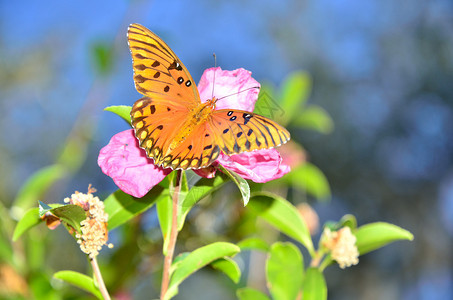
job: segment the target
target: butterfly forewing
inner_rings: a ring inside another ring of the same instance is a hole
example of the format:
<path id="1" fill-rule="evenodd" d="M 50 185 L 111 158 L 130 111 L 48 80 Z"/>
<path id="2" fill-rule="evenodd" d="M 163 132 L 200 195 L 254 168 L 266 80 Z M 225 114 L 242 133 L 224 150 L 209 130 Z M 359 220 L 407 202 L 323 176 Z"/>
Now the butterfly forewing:
<path id="1" fill-rule="evenodd" d="M 194 82 L 191 76 L 185 67 L 171 49 L 155 34 L 140 24 L 130 24 L 128 31 L 128 40 L 133 62 L 134 76 L 134 80 L 137 91 L 152 98 L 167 98 L 178 99 L 187 106 L 200 104 L 198 91 Z"/>
<path id="2" fill-rule="evenodd" d="M 290 135 L 286 129 L 275 122 L 265 117 L 245 111 L 224 109 L 214 111 L 209 126 L 210 130 L 215 133 L 216 141 L 219 146 L 221 151 L 229 155 L 261 149 L 277 147 L 289 141 Z"/>
<path id="3" fill-rule="evenodd" d="M 146 150 L 148 157 L 153 158 L 156 164 L 161 161 L 164 157 L 170 144 L 172 139 L 180 129 L 188 113 L 188 109 L 171 101 L 160 99 L 153 99 L 145 97 L 135 102 L 133 106 L 131 112 L 132 125 L 135 131 L 135 135 L 139 139 L 140 147 Z"/>

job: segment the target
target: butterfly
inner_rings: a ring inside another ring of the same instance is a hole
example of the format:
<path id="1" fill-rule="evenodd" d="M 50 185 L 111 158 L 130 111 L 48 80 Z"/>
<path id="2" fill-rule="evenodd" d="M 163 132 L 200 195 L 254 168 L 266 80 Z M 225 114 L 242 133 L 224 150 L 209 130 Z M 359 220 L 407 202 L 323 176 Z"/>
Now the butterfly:
<path id="1" fill-rule="evenodd" d="M 131 122 L 140 145 L 153 160 L 155 165 L 165 168 L 180 169 L 197 169 L 207 167 L 215 161 L 222 152 L 228 155 L 238 154 L 243 152 L 279 146 L 287 142 L 290 138 L 289 132 L 283 127 L 268 118 L 250 112 L 233 109 L 223 109 L 215 110 L 217 98 L 213 98 L 202 103 L 196 86 L 187 69 L 164 41 L 148 29 L 140 24 L 131 24 L 128 29 L 128 43 L 132 55 L 135 87 L 144 97 L 135 102 L 131 111 Z"/>

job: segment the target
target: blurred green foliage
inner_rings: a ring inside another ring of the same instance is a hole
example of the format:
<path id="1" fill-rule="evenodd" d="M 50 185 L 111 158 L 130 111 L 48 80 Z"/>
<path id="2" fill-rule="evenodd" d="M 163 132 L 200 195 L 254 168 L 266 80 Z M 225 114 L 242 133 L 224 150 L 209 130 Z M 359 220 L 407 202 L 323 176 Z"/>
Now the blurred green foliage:
<path id="1" fill-rule="evenodd" d="M 306 264 L 324 255 L 315 246 L 306 220 L 292 199 L 285 199 L 290 189 L 295 189 L 321 200 L 330 198 L 330 189 L 326 178 L 320 170 L 303 158 L 295 163 L 292 171 L 281 179 L 265 184 L 251 184 L 236 174 L 225 169 L 213 179 L 201 178 L 189 171 L 181 177 L 177 215 L 178 249 L 179 255 L 173 260 L 169 288 L 164 299 L 169 299 L 178 294 L 184 280 L 197 271 L 206 266 L 225 274 L 240 299 L 294 299 L 302 294 L 305 299 L 327 299 L 327 288 L 323 273 L 324 268 L 334 262 L 327 255 L 324 262 L 310 267 Z M 56 217 L 70 230 L 80 231 L 80 223 L 86 214 L 81 207 L 74 205 L 48 204 L 40 202 L 39 209 L 33 206 L 45 199 L 45 194 L 63 178 L 71 176 L 84 162 L 87 139 L 79 139 L 77 135 L 68 139 L 56 163 L 38 170 L 22 187 L 11 207 L 1 207 L 7 217 L 2 219 L 2 235 L 0 241 L 0 257 L 3 268 L 9 268 L 26 288 L 22 290 L 0 291 L 0 296 L 9 299 L 85 299 L 87 295 L 59 284 L 50 286 L 55 279 L 61 280 L 102 299 L 96 280 L 92 277 L 76 271 L 56 271 L 46 264 L 47 249 L 57 242 L 58 236 L 46 233 L 42 218 L 50 214 Z M 108 230 L 114 230 L 118 242 L 105 258 L 101 256 L 101 266 L 108 289 L 112 295 L 125 292 L 130 295 L 143 275 L 141 269 L 149 258 L 155 264 L 146 274 L 157 298 L 157 293 L 163 257 L 167 252 L 172 215 L 172 196 L 176 178 L 175 171 L 140 200 L 119 190 L 105 198 L 104 205 L 109 217 Z M 255 110 L 265 115 L 279 112 L 284 112 L 275 118 L 293 130 L 314 130 L 322 134 L 330 132 L 333 128 L 332 121 L 324 110 L 307 102 L 311 87 L 311 79 L 307 73 L 296 72 L 288 76 L 277 93 L 271 86 L 264 86 Z M 383 223 L 373 223 L 358 227 L 354 216 L 347 215 L 337 222 L 326 222 L 325 226 L 335 230 L 348 225 L 356 236 L 359 250 L 361 254 L 377 249 L 393 241 L 413 238 L 410 233 L 394 225 Z M 264 270 L 269 290 L 264 293 L 248 286 L 243 274 L 253 271 L 244 266 L 239 266 L 234 257 L 237 253 L 258 251 L 267 254 Z M 223 233 L 214 233 L 199 221 L 211 215 L 213 225 L 220 208 L 224 226 Z M 99 62 L 99 69 L 107 72 L 109 57 L 108 51 L 102 47 L 96 50 Z M 144 216 L 154 210 L 161 228 L 144 228 Z M 128 121 L 130 106 L 115 106 L 106 109 Z M 301 144 L 290 151 L 302 153 L 306 157 Z M 289 237 L 289 241 L 281 242 L 279 232 Z M 300 247 L 307 249 L 308 257 L 303 256 Z M 156 230 L 161 232 L 162 240 L 156 234 Z M 120 263 L 126 259 L 132 263 Z M 17 221 L 10 217 L 17 216 Z"/>

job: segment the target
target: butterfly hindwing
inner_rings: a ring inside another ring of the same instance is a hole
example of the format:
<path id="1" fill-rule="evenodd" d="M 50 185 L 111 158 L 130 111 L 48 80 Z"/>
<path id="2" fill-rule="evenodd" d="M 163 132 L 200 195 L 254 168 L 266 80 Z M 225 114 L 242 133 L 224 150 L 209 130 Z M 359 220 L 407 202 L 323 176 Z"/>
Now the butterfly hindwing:
<path id="1" fill-rule="evenodd" d="M 173 169 L 197 169 L 209 166 L 216 160 L 220 153 L 220 147 L 216 144 L 215 137 L 211 133 L 207 131 L 206 124 L 201 124 L 192 131 L 181 144 L 171 151 L 171 155 L 165 161 L 164 159 L 163 167 L 170 167 Z"/>
<path id="2" fill-rule="evenodd" d="M 219 146 L 221 151 L 228 155 L 261 149 L 277 147 L 287 142 L 290 138 L 290 134 L 285 128 L 273 121 L 265 117 L 245 111 L 222 109 L 213 112 L 212 117 L 208 127 L 210 131 L 215 134 L 216 141 Z"/>
<path id="3" fill-rule="evenodd" d="M 186 105 L 196 105 L 200 103 L 198 91 L 192 77 L 179 59 L 166 43 L 150 30 L 139 24 L 130 24 L 128 31 L 128 40 L 133 62 L 134 80 L 137 91 L 146 96 L 153 98 L 170 98 L 175 100 L 179 100 Z"/>

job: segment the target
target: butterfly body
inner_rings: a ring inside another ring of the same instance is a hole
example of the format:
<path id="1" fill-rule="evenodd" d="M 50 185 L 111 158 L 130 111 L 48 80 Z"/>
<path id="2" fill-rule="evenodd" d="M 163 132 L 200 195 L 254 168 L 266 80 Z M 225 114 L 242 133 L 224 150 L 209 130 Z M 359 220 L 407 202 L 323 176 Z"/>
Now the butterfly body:
<path id="1" fill-rule="evenodd" d="M 222 152 L 228 155 L 237 154 L 242 152 L 275 147 L 285 143 L 289 140 L 290 136 L 287 130 L 271 120 L 264 117 L 250 112 L 232 109 L 224 109 L 216 110 L 216 102 L 219 100 L 214 97 L 202 103 L 195 84 L 187 70 L 170 48 L 156 35 L 146 28 L 138 24 L 131 24 L 128 31 L 128 39 L 133 61 L 135 88 L 145 96 L 134 103 L 131 112 L 132 125 L 141 146 L 156 165 L 166 168 L 179 169 L 197 169 L 206 167 L 213 163 Z"/>
<path id="2" fill-rule="evenodd" d="M 199 127 L 203 127 L 206 123 L 210 121 L 212 113 L 215 107 L 210 101 L 199 105 L 195 107 L 190 110 L 189 117 L 185 121 L 181 128 L 182 128 L 173 138 L 166 153 L 168 155 L 175 149 L 192 134 L 192 132 L 196 131 Z"/>

